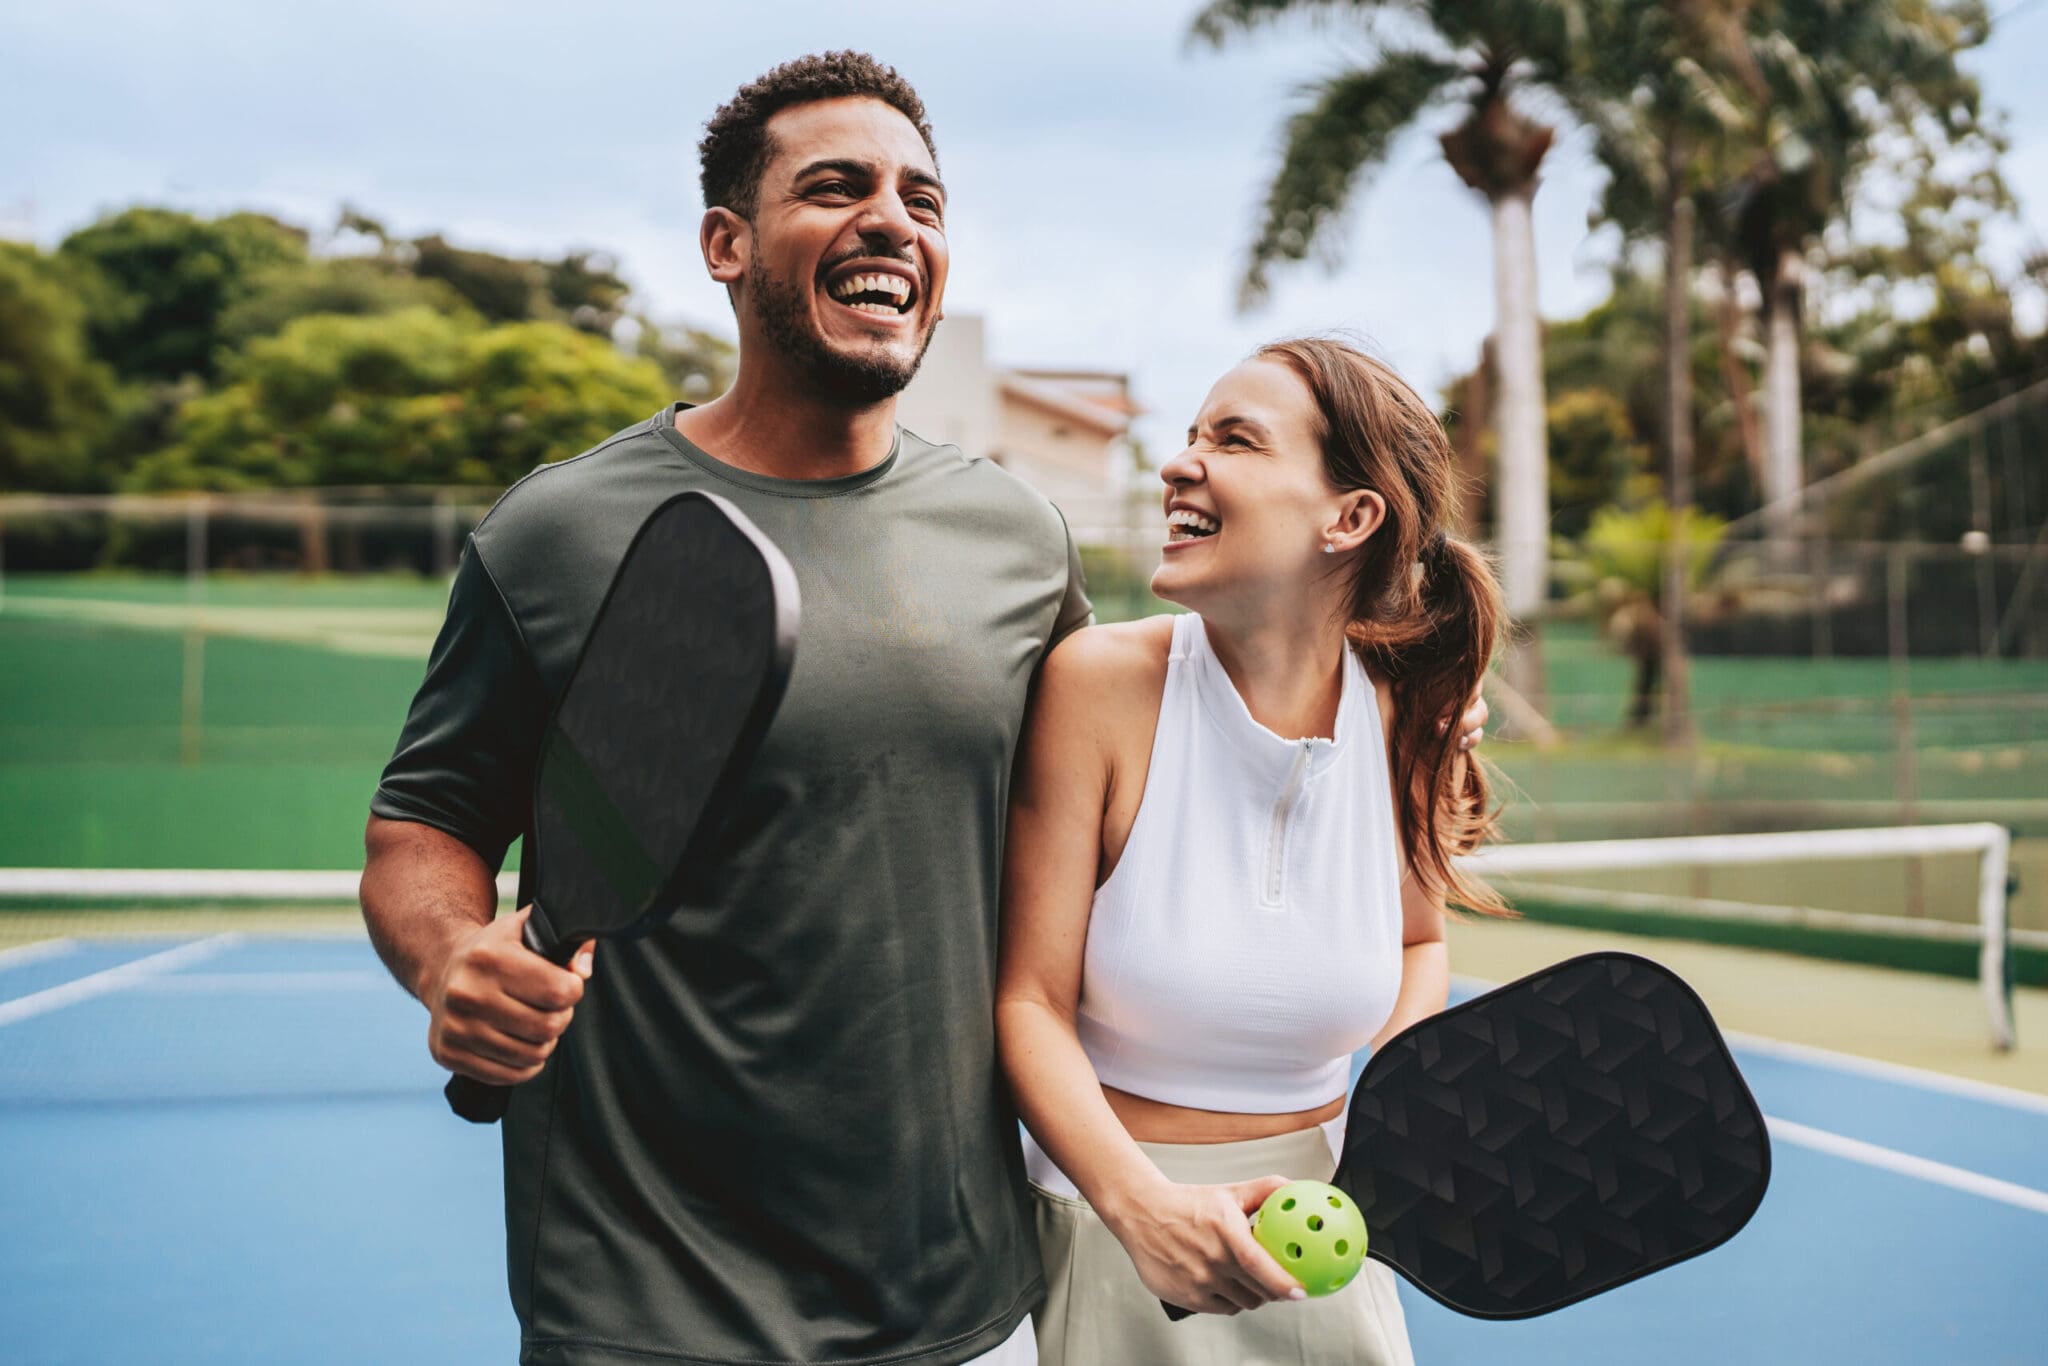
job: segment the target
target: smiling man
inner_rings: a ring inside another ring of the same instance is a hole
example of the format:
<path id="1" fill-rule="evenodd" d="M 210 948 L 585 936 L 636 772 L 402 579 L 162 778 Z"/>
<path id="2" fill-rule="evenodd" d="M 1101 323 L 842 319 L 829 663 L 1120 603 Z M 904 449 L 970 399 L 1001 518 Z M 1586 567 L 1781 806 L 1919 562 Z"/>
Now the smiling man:
<path id="1" fill-rule="evenodd" d="M 362 904 L 391 970 L 430 1009 L 432 1054 L 447 1068 L 515 1089 L 503 1133 L 510 1282 L 527 1363 L 858 1362 L 948 1366 L 994 1352 L 1031 1359 L 1021 1322 L 1042 1291 L 1013 1113 L 998 1082 L 992 1033 L 998 875 L 1007 783 L 1031 679 L 1048 647 L 1089 619 L 1076 553 L 1052 505 L 1000 469 L 898 430 L 893 409 L 939 322 L 948 263 L 944 191 L 921 101 L 896 73 L 857 53 L 790 62 L 745 87 L 711 119 L 702 144 L 702 254 L 738 317 L 741 362 L 731 391 L 701 408 L 675 407 L 520 482 L 476 528 L 428 672 L 372 806 Z M 738 504 L 790 557 L 800 581 L 804 617 L 794 674 L 714 866 L 665 929 L 558 970 L 519 947 L 520 913 L 494 919 L 493 873 L 526 824 L 536 746 L 610 576 L 640 520 L 682 489 L 714 490 Z"/>

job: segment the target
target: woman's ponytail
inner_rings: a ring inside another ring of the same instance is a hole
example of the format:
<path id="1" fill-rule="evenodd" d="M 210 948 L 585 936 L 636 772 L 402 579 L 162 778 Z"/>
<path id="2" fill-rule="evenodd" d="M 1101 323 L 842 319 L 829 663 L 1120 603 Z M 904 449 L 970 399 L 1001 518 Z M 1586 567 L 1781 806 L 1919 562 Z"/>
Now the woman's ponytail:
<path id="1" fill-rule="evenodd" d="M 1425 543 L 1413 611 L 1393 621 L 1360 620 L 1348 632 L 1371 672 L 1392 687 L 1397 725 L 1388 737 L 1398 812 L 1413 875 L 1443 889 L 1450 903 L 1480 914 L 1509 914 L 1506 904 L 1489 886 L 1459 872 L 1452 859 L 1476 851 L 1494 831 L 1496 815 L 1485 764 L 1458 749 L 1458 719 L 1478 691 L 1499 640 L 1504 619 L 1503 598 L 1491 567 L 1477 548 L 1438 532 Z"/>

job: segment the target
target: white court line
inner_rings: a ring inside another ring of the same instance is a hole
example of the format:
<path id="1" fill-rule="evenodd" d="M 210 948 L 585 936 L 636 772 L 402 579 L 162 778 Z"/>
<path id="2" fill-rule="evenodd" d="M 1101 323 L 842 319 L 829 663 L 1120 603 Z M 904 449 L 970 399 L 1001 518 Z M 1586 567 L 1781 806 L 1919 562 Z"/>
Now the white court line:
<path id="1" fill-rule="evenodd" d="M 1959 1096 L 2048 1116 L 2048 1096 L 1924 1069 L 1741 1032 L 1724 1030 L 1723 1037 L 1736 1049 L 1911 1087 Z M 1494 989 L 1501 984 L 1456 974 L 1450 980 L 1459 990 L 1477 993 Z"/>
<path id="2" fill-rule="evenodd" d="M 1908 1086 L 1950 1094 L 2048 1116 L 2048 1097 L 1991 1083 L 1885 1061 L 1845 1054 L 1809 1045 L 1724 1030 L 1724 1036 L 1732 1046 L 1742 1050 Z"/>
<path id="3" fill-rule="evenodd" d="M 1772 1138 L 2048 1216 L 2048 1193 L 1822 1130 L 1769 1116 L 1765 1117 Z"/>
<path id="4" fill-rule="evenodd" d="M 67 954 L 77 947 L 77 941 L 67 937 L 60 937 L 26 944 L 0 951 L 0 970 L 24 965 Z"/>
<path id="5" fill-rule="evenodd" d="M 204 959 L 243 939 L 241 934 L 227 933 L 188 943 L 28 995 L 0 1002 L 0 1028 L 70 1005 L 121 990 L 142 981 Z"/>

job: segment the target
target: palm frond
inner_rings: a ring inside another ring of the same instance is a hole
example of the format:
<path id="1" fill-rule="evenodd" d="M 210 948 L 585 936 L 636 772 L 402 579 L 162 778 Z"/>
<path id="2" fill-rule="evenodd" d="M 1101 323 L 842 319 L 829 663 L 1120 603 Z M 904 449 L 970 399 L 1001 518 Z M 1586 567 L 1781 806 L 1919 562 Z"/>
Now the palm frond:
<path id="1" fill-rule="evenodd" d="M 1250 35 L 1277 22 L 1298 16 L 1327 18 L 1342 10 L 1369 10 L 1377 8 L 1412 8 L 1397 0 L 1306 0 L 1212 0 L 1190 22 L 1188 37 L 1190 45 L 1198 44 L 1220 49 L 1233 37 Z"/>
<path id="2" fill-rule="evenodd" d="M 1362 171 L 1384 160 L 1395 137 L 1464 74 L 1459 66 L 1416 52 L 1386 53 L 1374 67 L 1343 72 L 1307 88 L 1312 100 L 1288 120 L 1282 162 L 1267 192 L 1262 224 L 1252 245 L 1240 295 L 1240 307 L 1250 307 L 1268 292 L 1270 267 L 1278 262 L 1304 260 L 1339 217 Z M 1337 259 L 1334 245 L 1323 243 L 1330 261 Z"/>

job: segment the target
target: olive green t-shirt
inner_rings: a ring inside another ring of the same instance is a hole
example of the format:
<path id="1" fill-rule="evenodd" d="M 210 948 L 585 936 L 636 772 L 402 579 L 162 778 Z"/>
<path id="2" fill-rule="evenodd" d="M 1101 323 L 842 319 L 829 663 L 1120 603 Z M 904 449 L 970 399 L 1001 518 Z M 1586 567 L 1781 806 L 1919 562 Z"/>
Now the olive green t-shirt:
<path id="1" fill-rule="evenodd" d="M 1048 646 L 1089 617 L 1077 556 L 1056 509 L 1004 470 L 902 432 L 888 459 L 859 474 L 812 482 L 767 478 L 726 465 L 680 437 L 669 409 L 574 459 L 540 469 L 509 491 L 470 538 L 426 677 L 372 805 L 378 816 L 427 823 L 464 840 L 495 868 L 530 820 L 532 770 L 541 732 L 617 563 L 639 522 L 678 490 L 710 489 L 735 502 L 789 557 L 801 585 L 802 621 L 790 687 L 727 825 L 720 861 L 661 930 L 601 947 L 576 1017 L 542 1076 L 517 1090 L 503 1131 L 510 1282 L 526 1363 L 959 1363 L 1002 1342 L 1042 1292 L 1015 1124 L 995 1063 L 993 1009 L 999 869 L 1008 778 L 1032 677 Z"/>

